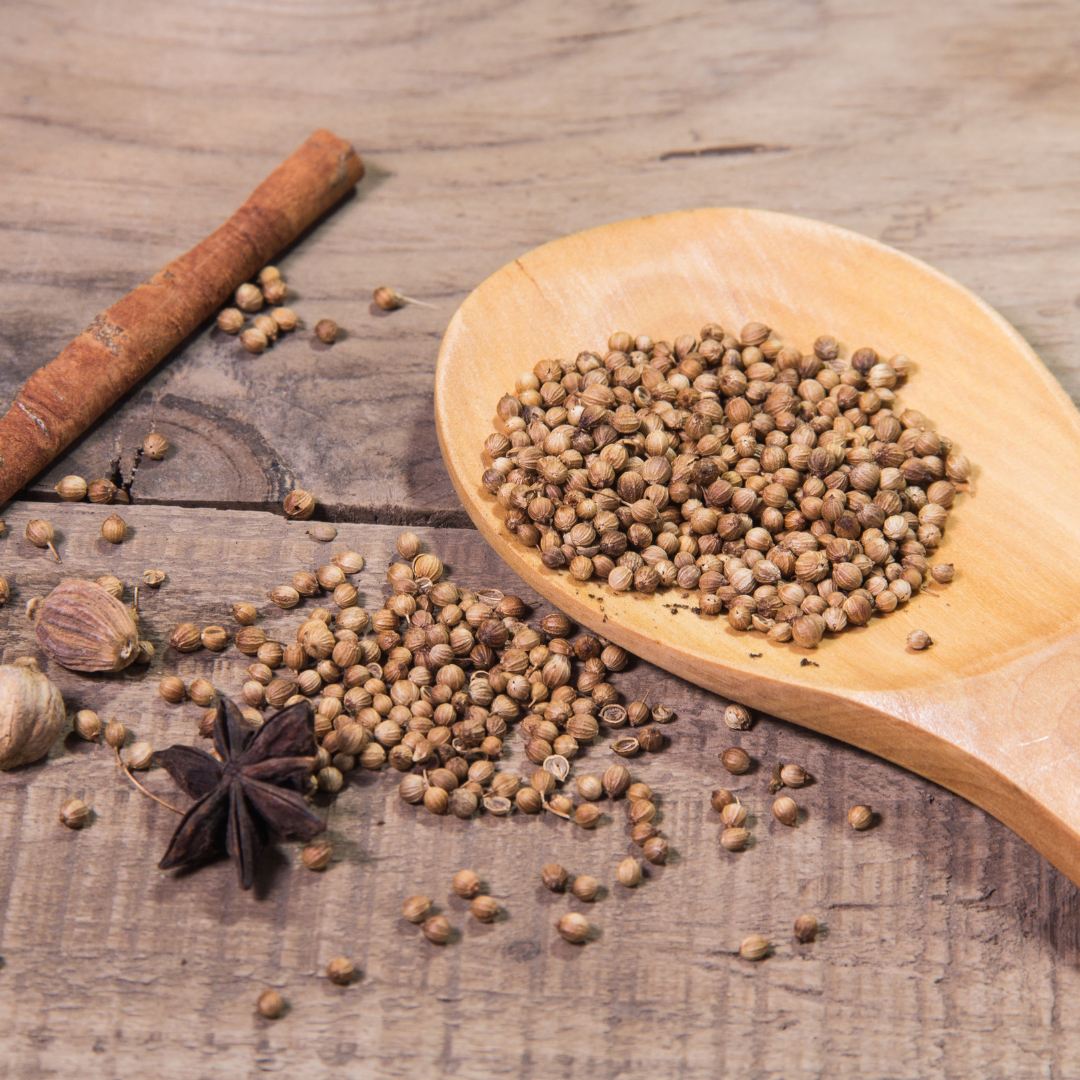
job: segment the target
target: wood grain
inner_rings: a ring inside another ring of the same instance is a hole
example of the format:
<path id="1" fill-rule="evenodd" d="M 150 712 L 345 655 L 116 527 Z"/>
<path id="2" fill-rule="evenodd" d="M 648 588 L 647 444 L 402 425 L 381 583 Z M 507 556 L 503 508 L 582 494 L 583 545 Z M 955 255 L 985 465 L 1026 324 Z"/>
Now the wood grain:
<path id="1" fill-rule="evenodd" d="M 633 773 L 654 786 L 675 856 L 631 895 L 612 882 L 616 863 L 631 850 L 621 802 L 597 831 L 586 833 L 554 819 L 437 819 L 400 802 L 394 775 L 355 774 L 328 813 L 336 860 L 323 875 L 304 871 L 291 844 L 249 895 L 240 893 L 228 863 L 176 878 L 155 868 L 176 819 L 126 784 L 105 748 L 62 739 L 46 763 L 0 775 L 0 986 L 2 1075 L 35 1077 L 78 1068 L 86 1076 L 192 1078 L 299 1069 L 314 1077 L 465 1077 L 828 1076 L 1069 1076 L 1080 1066 L 1073 1037 L 1080 988 L 1077 890 L 1027 845 L 969 803 L 859 750 L 762 716 L 748 733 L 730 733 L 720 721 L 724 702 L 639 662 L 616 682 L 624 695 L 667 701 L 679 714 L 662 753 L 632 762 Z M 224 692 L 238 691 L 244 660 L 233 651 L 178 656 L 164 645 L 179 620 L 225 621 L 232 602 L 251 598 L 270 631 L 292 629 L 301 619 L 259 598 L 281 578 L 346 546 L 366 555 L 358 586 L 368 607 L 376 604 L 396 529 L 344 524 L 331 545 L 316 545 L 298 525 L 265 514 L 127 507 L 130 539 L 113 548 L 96 535 L 105 508 L 55 507 L 63 567 L 21 540 L 21 528 L 38 507 L 20 502 L 6 516 L 11 530 L 0 539 L 0 564 L 15 593 L 0 615 L 5 657 L 37 649 L 21 607 L 64 575 L 113 573 L 130 585 L 151 564 L 169 575 L 159 591 L 139 590 L 143 627 L 160 652 L 149 672 L 84 678 L 46 664 L 69 704 L 120 719 L 156 746 L 191 740 L 200 709 L 162 704 L 153 688 L 164 673 L 207 676 Z M 446 561 L 455 580 L 518 591 L 540 616 L 546 609 L 471 530 L 423 530 L 422 539 Z M 564 910 L 586 907 L 539 886 L 539 867 L 552 860 L 599 877 L 609 893 L 587 909 L 601 936 L 580 950 L 561 942 L 551 925 Z M 729 784 L 752 810 L 755 843 L 740 856 L 722 852 L 708 793 Z M 805 814 L 795 831 L 772 822 L 765 787 L 775 760 L 802 762 L 815 782 L 794 794 Z M 440 951 L 398 917 L 401 900 L 416 890 L 435 898 L 461 937 Z M 449 893 L 449 878 L 464 865 L 476 869 L 505 910 L 505 919 L 482 928 Z M 85 797 L 96 815 L 87 830 L 72 834 L 55 820 L 67 796 Z M 744 778 L 722 774 L 715 755 L 732 742 L 743 745 L 759 764 Z M 748 932 L 766 933 L 777 945 L 773 958 L 752 966 L 732 955 Z M 254 999 L 264 986 L 276 986 L 290 1004 L 287 1015 L 272 1025 L 253 1014 Z M 327 984 L 324 965 L 340 953 L 354 958 L 363 978 L 346 991 Z M 816 912 L 827 931 L 814 945 L 796 945 L 790 927 L 804 909 Z M 843 820 L 854 801 L 868 801 L 881 816 L 878 828 L 856 835 Z M 576 770 L 600 769 L 612 756 L 602 744 L 588 751 Z M 156 769 L 143 780 L 153 791 L 180 798 Z M 506 769 L 525 769 L 516 738 Z"/>
<path id="2" fill-rule="evenodd" d="M 1080 396 L 1076 262 L 1080 252 L 1073 102 L 1079 84 L 1069 3 L 868 4 L 842 9 L 770 0 L 748 6 L 688 0 L 502 7 L 480 0 L 357 8 L 335 0 L 147 11 L 120 0 L 64 12 L 27 0 L 6 7 L 9 33 L 0 45 L 5 94 L 0 190 L 1 401 L 103 308 L 216 226 L 250 185 L 320 123 L 350 138 L 370 168 L 357 199 L 297 245 L 282 262 L 307 325 L 332 315 L 349 335 L 324 354 L 299 334 L 255 360 L 206 330 L 34 486 L 43 495 L 67 472 L 104 476 L 116 456 L 129 476 L 134 449 L 170 396 L 168 423 L 199 432 L 206 458 L 231 457 L 238 430 L 255 432 L 266 472 L 199 471 L 204 505 L 257 506 L 277 503 L 280 476 L 294 476 L 346 519 L 467 523 L 437 452 L 431 405 L 437 343 L 458 302 L 485 276 L 536 245 L 578 230 L 643 214 L 708 205 L 743 205 L 803 214 L 863 232 L 923 258 L 973 289 L 1015 324 L 1074 398 Z M 179 465 L 138 472 L 134 497 L 181 504 L 192 500 L 192 475 Z M 371 289 L 383 283 L 439 305 L 382 315 L 370 308 Z"/>
<path id="3" fill-rule="evenodd" d="M 1075 522 L 1060 517 L 1057 508 L 1080 503 L 1080 478 L 1067 470 L 1043 470 L 1044 459 L 1068 461 L 1080 456 L 1080 415 L 1029 348 L 999 316 L 967 291 L 930 268 L 860 236 L 795 217 L 744 210 L 700 210 L 641 218 L 572 235 L 525 254 L 481 284 L 455 314 L 442 346 L 436 380 L 436 417 L 445 460 L 463 503 L 486 539 L 512 568 L 562 611 L 691 681 L 895 760 L 967 796 L 1020 832 L 1075 881 L 1080 883 L 1080 802 L 1072 779 L 1077 681 L 1080 677 L 1080 579 L 1047 575 L 1043 566 L 1016 556 L 1038 535 L 1040 548 L 1064 569 L 1080 538 Z M 917 595 L 897 612 L 857 631 L 827 637 L 820 648 L 778 647 L 760 635 L 738 633 L 722 618 L 696 614 L 697 592 L 617 593 L 597 578 L 581 583 L 565 571 L 550 571 L 505 528 L 505 510 L 482 486 L 484 441 L 493 430 L 506 431 L 494 408 L 519 375 L 548 357 L 572 358 L 587 348 L 603 354 L 609 334 L 618 330 L 669 341 L 714 321 L 736 334 L 751 318 L 771 326 L 779 339 L 808 354 L 819 333 L 834 334 L 847 355 L 864 346 L 912 357 L 912 376 L 897 388 L 898 409 L 916 408 L 974 464 L 978 496 L 959 494 L 941 547 L 927 554 L 960 567 L 956 581 L 936 596 Z M 907 635 L 920 627 L 935 641 L 928 653 L 906 649 Z M 1015 441 L 1002 456 L 1002 433 Z"/>

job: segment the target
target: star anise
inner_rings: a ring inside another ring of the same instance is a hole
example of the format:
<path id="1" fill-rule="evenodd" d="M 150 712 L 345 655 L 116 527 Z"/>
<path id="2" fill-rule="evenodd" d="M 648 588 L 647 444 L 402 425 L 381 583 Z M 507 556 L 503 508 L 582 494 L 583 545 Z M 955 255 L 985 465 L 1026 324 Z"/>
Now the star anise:
<path id="1" fill-rule="evenodd" d="M 196 801 L 183 817 L 158 868 L 163 869 L 201 864 L 225 852 L 236 862 L 240 886 L 246 890 L 252 885 L 256 863 L 271 830 L 289 839 L 309 840 L 325 829 L 325 823 L 304 800 L 316 753 L 312 708 L 306 700 L 276 713 L 258 730 L 245 724 L 237 706 L 230 701 L 220 700 L 213 731 L 214 745 L 220 760 L 195 747 L 177 745 L 154 754 L 154 760 L 164 767 L 182 790 Z"/>

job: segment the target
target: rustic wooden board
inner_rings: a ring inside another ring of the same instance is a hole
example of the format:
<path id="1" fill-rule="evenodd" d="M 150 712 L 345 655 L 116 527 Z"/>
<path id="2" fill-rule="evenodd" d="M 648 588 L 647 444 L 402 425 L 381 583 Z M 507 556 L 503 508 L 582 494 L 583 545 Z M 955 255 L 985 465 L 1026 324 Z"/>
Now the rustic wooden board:
<path id="1" fill-rule="evenodd" d="M 4 91 L 1 136 L 0 402 L 109 303 L 216 227 L 266 173 L 319 124 L 354 140 L 370 169 L 358 195 L 281 260 L 304 319 L 334 316 L 348 334 L 327 352 L 301 333 L 253 361 L 231 340 L 205 330 L 33 486 L 46 494 L 65 472 L 102 476 L 116 458 L 129 479 L 133 448 L 153 423 L 186 450 L 184 458 L 141 465 L 132 490 L 143 500 L 234 507 L 274 504 L 295 477 L 344 519 L 466 524 L 439 457 L 430 408 L 438 339 L 457 304 L 486 275 L 529 248 L 566 233 L 639 214 L 706 205 L 746 205 L 809 215 L 864 232 L 927 260 L 981 294 L 1019 327 L 1075 399 L 1080 392 L 1075 268 L 1080 244 L 1077 210 L 1075 12 L 1067 1 L 873 4 L 842 8 L 781 1 L 717 5 L 692 0 L 498 7 L 483 0 L 354 7 L 336 0 L 186 7 L 110 1 L 63 9 L 27 2 L 7 5 L 0 54 Z M 440 306 L 382 315 L 370 308 L 371 288 L 385 282 Z"/>
<path id="2" fill-rule="evenodd" d="M 724 702 L 640 662 L 616 679 L 627 699 L 650 690 L 677 710 L 668 748 L 631 766 L 655 790 L 675 856 L 632 895 L 613 883 L 614 868 L 631 846 L 622 804 L 591 834 L 554 819 L 437 819 L 398 800 L 394 775 L 356 774 L 327 813 L 336 861 L 318 876 L 299 867 L 296 846 L 287 844 L 251 894 L 242 894 L 227 863 L 178 878 L 155 869 L 176 818 L 129 787 L 105 748 L 62 739 L 47 762 L 0 776 L 0 1066 L 0 1078 L 65 1075 L 192 1078 L 300 1070 L 309 1077 L 758 1077 L 1029 1077 L 1077 1074 L 1078 892 L 1027 845 L 965 801 L 859 751 L 764 717 L 747 733 L 730 734 L 719 719 Z M 40 505 L 19 502 L 6 510 L 0 566 L 14 593 L 0 614 L 3 659 L 37 649 L 22 607 L 66 576 L 112 574 L 131 584 L 152 564 L 169 575 L 159 591 L 139 590 L 143 627 L 160 651 L 150 671 L 86 678 L 48 666 L 68 704 L 120 719 L 157 747 L 194 739 L 195 705 L 165 706 L 154 690 L 162 674 L 206 675 L 224 692 L 237 691 L 246 661 L 233 650 L 177 656 L 164 646 L 172 625 L 184 619 L 227 622 L 231 603 L 251 598 L 264 614 L 260 625 L 285 633 L 301 621 L 261 598 L 269 587 L 347 547 L 367 558 L 358 586 L 367 606 L 377 605 L 397 529 L 345 524 L 329 546 L 270 514 L 132 506 L 123 510 L 132 535 L 116 548 L 97 535 L 106 508 L 62 505 L 47 510 L 61 537 L 62 568 L 21 537 Z M 562 943 L 551 925 L 562 911 L 585 906 L 541 889 L 538 868 L 552 859 L 599 877 L 610 892 L 588 910 L 601 936 L 581 949 Z M 492 584 L 537 602 L 470 529 L 420 531 L 462 584 Z M 804 763 L 817 782 L 795 794 L 807 815 L 794 832 L 771 821 L 765 786 L 777 759 Z M 755 843 L 741 856 L 722 852 L 708 793 L 725 781 L 752 807 Z M 506 910 L 505 919 L 481 928 L 450 895 L 449 880 L 463 866 L 474 867 Z M 441 950 L 398 917 L 401 899 L 417 890 L 434 897 L 461 935 Z M 59 803 L 72 794 L 85 798 L 96 815 L 87 830 L 72 834 L 55 820 Z M 727 777 L 716 762 L 717 751 L 737 741 L 760 763 L 744 778 Z M 777 943 L 774 957 L 752 966 L 733 955 L 741 936 L 761 932 Z M 254 1015 L 253 1001 L 264 986 L 278 987 L 289 1003 L 288 1015 L 272 1024 Z M 347 990 L 328 984 L 324 964 L 339 953 L 353 957 L 363 977 Z M 797 946 L 790 925 L 804 909 L 816 912 L 828 931 L 814 945 Z M 877 829 L 857 835 L 843 821 L 855 801 L 868 801 L 882 817 Z M 602 768 L 612 755 L 603 745 L 589 750 L 580 768 Z M 144 780 L 154 791 L 181 799 L 156 769 Z M 516 738 L 505 768 L 522 769 Z"/>

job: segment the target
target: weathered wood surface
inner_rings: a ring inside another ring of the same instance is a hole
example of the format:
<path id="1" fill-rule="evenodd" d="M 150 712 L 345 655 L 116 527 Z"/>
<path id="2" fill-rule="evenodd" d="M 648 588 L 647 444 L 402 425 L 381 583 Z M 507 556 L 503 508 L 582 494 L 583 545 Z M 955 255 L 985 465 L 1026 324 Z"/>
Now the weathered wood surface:
<path id="1" fill-rule="evenodd" d="M 216 227 L 283 156 L 320 124 L 353 139 L 369 170 L 358 196 L 280 259 L 302 318 L 336 317 L 347 333 L 329 350 L 300 333 L 253 360 L 215 331 L 203 330 L 33 486 L 41 498 L 64 473 L 130 475 L 134 447 L 154 423 L 176 447 L 164 462 L 143 461 L 131 487 L 136 501 L 272 509 L 295 480 L 312 489 L 340 520 L 466 523 L 436 448 L 431 392 L 438 341 L 457 303 L 487 274 L 538 243 L 610 220 L 700 205 L 745 205 L 800 213 L 866 232 L 932 263 L 981 294 L 1021 330 L 1074 399 L 1080 398 L 1077 209 L 1075 12 L 1069 3 L 739 4 L 674 3 L 494 5 L 481 0 L 354 6 L 335 0 L 186 6 L 107 1 L 92 5 L 7 4 L 0 48 L 0 406 L 103 308 Z M 321 877 L 299 870 L 290 847 L 262 897 L 240 895 L 227 865 L 174 881 L 155 869 L 172 816 L 124 785 L 103 749 L 64 744 L 49 763 L 0 777 L 0 1078 L 249 1075 L 527 1077 L 1071 1077 L 1079 1074 L 1077 891 L 1027 846 L 971 805 L 872 757 L 768 719 L 740 739 L 761 760 L 802 760 L 820 780 L 799 798 L 811 815 L 795 834 L 761 821 L 754 850 L 722 858 L 705 798 L 720 779 L 716 701 L 642 665 L 619 679 L 627 693 L 656 685 L 681 714 L 667 751 L 639 767 L 658 790 L 677 858 L 633 897 L 609 896 L 595 910 L 602 937 L 579 952 L 559 942 L 550 924 L 570 903 L 539 891 L 534 871 L 551 857 L 607 880 L 627 844 L 622 818 L 586 837 L 548 821 L 434 821 L 403 807 L 387 777 L 360 777 L 330 811 L 340 861 Z M 70 572 L 136 576 L 159 561 L 172 580 L 140 604 L 156 644 L 185 615 L 209 622 L 308 563 L 314 545 L 278 519 L 136 506 L 122 511 L 136 531 L 118 551 L 98 539 L 99 509 L 50 507 Z M 239 657 L 167 657 L 148 674 L 89 680 L 57 675 L 71 705 L 96 706 L 159 744 L 189 737 L 197 710 L 163 706 L 153 687 L 168 667 L 238 689 Z M 16 597 L 0 613 L 0 650 L 32 643 L 21 605 L 57 580 L 55 565 L 20 538 L 30 507 L 19 503 L 0 542 L 0 574 L 13 573 Z M 450 873 L 469 862 L 492 884 L 510 918 L 488 929 L 469 924 L 447 895 Z M 465 936 L 440 952 L 397 918 L 403 894 L 429 889 Z M 462 580 L 512 581 L 476 533 L 442 530 L 435 542 Z M 375 597 L 392 530 L 342 526 L 341 540 L 369 557 L 363 591 Z M 370 308 L 370 289 L 385 283 L 440 306 L 380 314 Z M 86 792 L 98 816 L 82 835 L 54 821 L 62 797 Z M 730 955 L 744 931 L 774 936 L 778 955 L 753 968 Z M 292 1012 L 272 1026 L 254 1017 L 251 1003 L 264 985 L 280 985 Z M 830 931 L 817 945 L 795 949 L 789 925 L 802 909 L 816 910 Z M 352 954 L 365 975 L 346 992 L 326 984 L 325 961 Z M 879 829 L 855 837 L 840 818 L 859 799 L 883 814 Z M 758 810 L 768 810 L 759 773 L 744 783 Z"/>
<path id="2" fill-rule="evenodd" d="M 126 0 L 60 8 L 25 1 L 5 6 L 0 176 L 0 403 L 107 305 L 216 227 L 268 171 L 319 124 L 352 138 L 369 168 L 358 195 L 281 260 L 303 318 L 335 317 L 348 334 L 328 351 L 300 333 L 253 360 L 232 339 L 206 329 L 33 486 L 45 493 L 67 472 L 101 476 L 117 458 L 128 479 L 133 449 L 152 424 L 189 449 L 184 468 L 143 462 L 132 488 L 138 499 L 247 508 L 276 503 L 295 477 L 344 519 L 466 523 L 437 452 L 431 409 L 433 368 L 439 337 L 458 302 L 485 276 L 531 247 L 571 231 L 646 213 L 708 205 L 744 205 L 800 213 L 865 232 L 931 262 L 984 296 L 1018 326 L 1075 399 L 1080 392 L 1075 267 L 1080 245 L 1077 210 L 1075 8 L 1067 2 L 867 3 L 840 8 L 778 1 L 720 5 L 698 1 L 498 6 L 481 0 L 354 7 L 336 0 L 215 6 L 138 5 Z M 370 309 L 371 290 L 384 282 L 440 306 L 381 314 Z"/>
<path id="3" fill-rule="evenodd" d="M 1026 844 L 968 803 L 867 754 L 767 718 L 737 735 L 722 726 L 720 701 L 640 662 L 615 679 L 627 701 L 648 691 L 677 710 L 664 751 L 630 764 L 655 790 L 675 856 L 633 894 L 613 883 L 615 866 L 632 848 L 621 801 L 594 833 L 555 819 L 438 819 L 399 801 L 395 774 L 356 773 L 327 813 L 336 861 L 321 875 L 300 868 L 296 846 L 287 845 L 251 894 L 241 894 L 226 862 L 178 878 L 155 869 L 177 819 L 128 785 L 106 748 L 62 739 L 46 763 L 0 775 L 0 1012 L 0 1078 L 65 1075 L 192 1078 L 282 1071 L 316 1077 L 778 1077 L 1068 1077 L 1080 1070 L 1077 891 Z M 368 559 L 357 585 L 368 608 L 378 604 L 397 529 L 343 524 L 334 544 L 318 545 L 297 525 L 266 514 L 133 506 L 124 510 L 132 535 L 116 548 L 97 535 L 106 508 L 55 506 L 63 567 L 22 539 L 24 524 L 41 506 L 20 502 L 7 510 L 0 564 L 14 591 L 0 615 L 4 657 L 38 650 L 22 607 L 66 576 L 114 574 L 130 585 L 152 564 L 169 575 L 160 590 L 139 590 L 144 631 L 160 650 L 150 670 L 87 679 L 46 664 L 69 704 L 120 719 L 157 747 L 193 740 L 199 708 L 164 705 L 154 689 L 162 674 L 205 675 L 223 692 L 238 692 L 247 660 L 234 650 L 177 656 L 165 644 L 176 621 L 224 622 L 237 599 L 256 602 L 267 632 L 288 634 L 302 619 L 265 601 L 266 589 L 346 546 Z M 601 936 L 581 949 L 562 943 L 552 925 L 562 911 L 586 906 L 542 889 L 538 869 L 551 859 L 598 877 L 609 892 L 587 910 Z M 470 530 L 421 530 L 459 583 L 492 584 L 537 600 Z M 737 790 L 752 812 L 754 845 L 739 856 L 722 851 L 707 795 L 720 784 Z M 794 794 L 806 816 L 793 831 L 771 820 L 766 784 L 775 760 L 803 762 L 817 782 Z M 443 950 L 429 944 L 398 915 L 402 899 L 421 890 L 444 908 L 461 937 Z M 506 910 L 505 918 L 486 928 L 475 923 L 448 889 L 453 872 L 474 867 Z M 84 797 L 95 812 L 89 828 L 73 834 L 56 822 L 57 807 L 68 796 Z M 745 778 L 723 774 L 715 755 L 732 742 L 743 745 L 759 763 Z M 777 943 L 774 957 L 753 966 L 733 955 L 740 938 L 760 931 Z M 280 988 L 290 1012 L 272 1025 L 253 1014 L 254 999 L 266 985 Z M 363 978 L 346 990 L 328 984 L 324 965 L 339 953 L 354 958 Z M 815 945 L 797 946 L 790 927 L 805 910 L 816 912 L 827 931 Z M 875 830 L 857 835 L 844 822 L 849 805 L 869 802 L 882 818 Z M 574 771 L 599 771 L 613 756 L 604 742 L 586 752 Z M 153 791 L 181 801 L 167 776 L 155 769 L 144 780 Z M 503 768 L 526 771 L 517 736 Z"/>

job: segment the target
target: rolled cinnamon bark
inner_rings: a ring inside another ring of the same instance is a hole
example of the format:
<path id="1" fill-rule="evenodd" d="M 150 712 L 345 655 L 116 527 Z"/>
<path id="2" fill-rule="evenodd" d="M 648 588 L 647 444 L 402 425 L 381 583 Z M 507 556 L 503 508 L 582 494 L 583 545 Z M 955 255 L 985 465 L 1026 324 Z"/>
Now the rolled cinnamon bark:
<path id="1" fill-rule="evenodd" d="M 220 228 L 93 320 L 56 358 L 29 378 L 0 424 L 0 505 L 6 502 L 215 311 L 235 291 L 322 214 L 349 192 L 363 175 L 363 164 L 351 145 L 327 130 L 316 131 L 267 178 Z"/>

